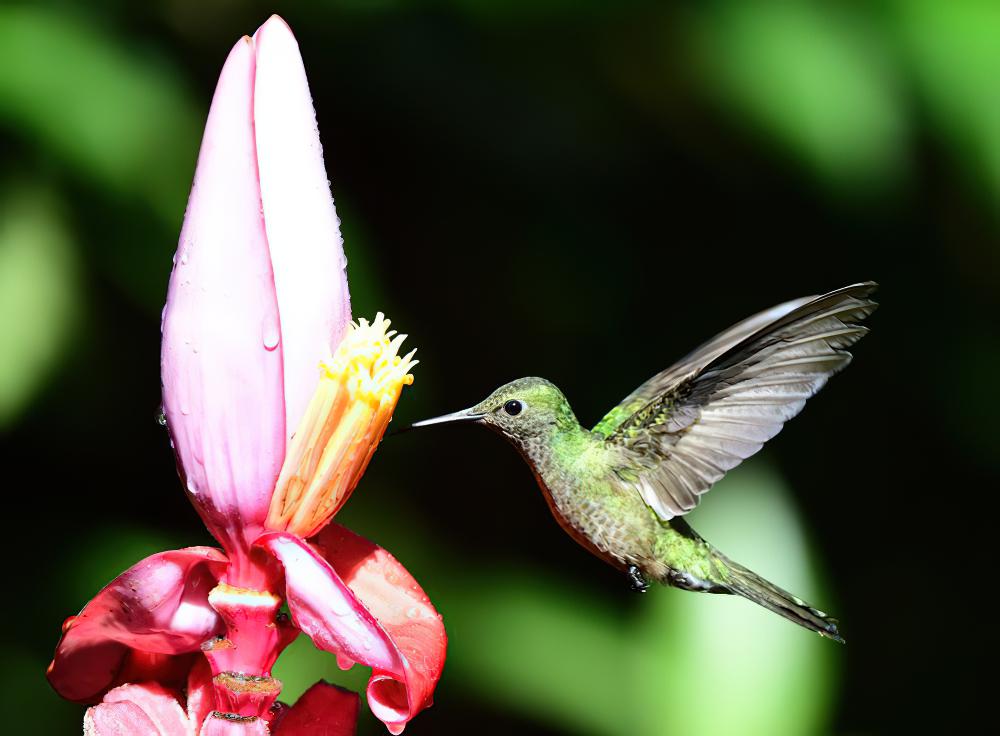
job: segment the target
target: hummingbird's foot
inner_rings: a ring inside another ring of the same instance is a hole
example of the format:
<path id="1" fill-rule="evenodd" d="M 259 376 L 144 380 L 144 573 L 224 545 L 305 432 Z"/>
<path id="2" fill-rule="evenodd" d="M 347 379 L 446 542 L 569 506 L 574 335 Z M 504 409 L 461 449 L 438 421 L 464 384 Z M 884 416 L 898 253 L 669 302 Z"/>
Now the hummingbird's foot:
<path id="1" fill-rule="evenodd" d="M 645 593 L 651 585 L 639 568 L 635 564 L 630 564 L 627 569 L 627 573 L 632 591 L 638 593 Z"/>

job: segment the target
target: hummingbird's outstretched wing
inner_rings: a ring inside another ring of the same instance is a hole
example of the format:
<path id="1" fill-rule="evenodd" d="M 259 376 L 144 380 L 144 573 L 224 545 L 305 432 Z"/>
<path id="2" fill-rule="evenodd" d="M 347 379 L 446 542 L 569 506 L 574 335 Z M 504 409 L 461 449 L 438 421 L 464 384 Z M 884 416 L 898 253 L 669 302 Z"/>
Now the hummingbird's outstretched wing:
<path id="1" fill-rule="evenodd" d="M 600 421 L 594 431 L 623 446 L 627 460 L 616 472 L 622 480 L 634 485 L 648 505 L 664 520 L 687 513 L 697 505 L 700 496 L 733 467 L 756 452 L 804 407 L 804 403 L 834 374 L 851 362 L 849 348 L 869 331 L 860 324 L 878 305 L 868 298 L 878 286 L 872 281 L 841 288 L 825 295 L 794 300 L 765 311 L 731 327 L 639 387 Z"/>

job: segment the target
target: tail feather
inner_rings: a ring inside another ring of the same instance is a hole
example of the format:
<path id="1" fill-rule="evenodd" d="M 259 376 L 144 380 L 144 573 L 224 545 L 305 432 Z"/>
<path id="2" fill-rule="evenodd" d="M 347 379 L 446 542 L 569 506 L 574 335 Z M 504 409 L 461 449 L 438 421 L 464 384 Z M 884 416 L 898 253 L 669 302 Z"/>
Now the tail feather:
<path id="1" fill-rule="evenodd" d="M 727 559 L 724 563 L 728 571 L 724 585 L 731 593 L 739 595 L 810 630 L 840 643 L 845 643 L 838 630 L 838 621 L 744 567 Z"/>

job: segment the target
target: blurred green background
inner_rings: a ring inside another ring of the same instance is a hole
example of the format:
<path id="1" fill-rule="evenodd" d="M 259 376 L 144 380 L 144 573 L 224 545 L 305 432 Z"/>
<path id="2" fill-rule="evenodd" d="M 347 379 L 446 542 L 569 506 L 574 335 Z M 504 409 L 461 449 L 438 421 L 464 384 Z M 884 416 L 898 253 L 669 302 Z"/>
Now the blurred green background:
<path id="1" fill-rule="evenodd" d="M 757 457 L 729 475 L 690 517 L 694 527 L 728 554 L 840 617 L 847 647 L 821 640 L 744 601 L 668 590 L 633 596 L 620 575 L 576 547 L 553 522 L 526 466 L 493 435 L 460 427 L 387 440 L 339 521 L 388 547 L 414 572 L 444 616 L 452 642 L 436 705 L 408 727 L 411 734 L 860 734 L 953 731 L 976 718 L 984 696 L 989 613 L 979 601 L 992 583 L 983 500 L 999 487 L 995 419 L 1000 409 L 1000 5 L 990 0 L 773 3 L 513 0 L 283 2 L 102 0 L 0 4 L 0 424 L 6 480 L 9 613 L 1 674 L 7 730 L 29 733 L 79 733 L 82 709 L 57 699 L 42 676 L 63 621 L 118 572 L 155 550 L 210 541 L 178 486 L 165 431 L 157 425 L 159 316 L 208 104 L 223 60 L 236 39 L 279 11 L 297 33 L 308 71 L 347 247 L 355 315 L 385 310 L 420 350 L 421 364 L 396 413 L 400 423 L 467 406 L 507 379 L 542 374 L 563 387 L 583 421 L 592 423 L 634 386 L 728 324 L 779 301 L 869 278 L 882 283 L 872 336 L 855 348 L 856 361 Z M 278 665 L 290 699 L 320 676 L 360 688 L 365 672 L 342 673 L 302 637 Z M 366 712 L 359 733 L 381 732 Z"/>

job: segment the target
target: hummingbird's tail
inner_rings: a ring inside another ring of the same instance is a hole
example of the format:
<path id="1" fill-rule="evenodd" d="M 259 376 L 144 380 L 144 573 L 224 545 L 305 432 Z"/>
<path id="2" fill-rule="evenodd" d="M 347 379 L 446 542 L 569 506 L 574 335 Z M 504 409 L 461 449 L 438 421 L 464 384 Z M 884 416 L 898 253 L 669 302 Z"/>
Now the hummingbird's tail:
<path id="1" fill-rule="evenodd" d="M 734 594 L 739 595 L 810 630 L 840 643 L 844 643 L 844 639 L 840 636 L 836 620 L 746 568 L 726 558 L 722 558 L 728 573 L 722 587 Z"/>

